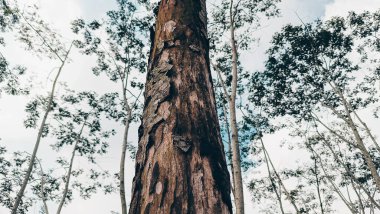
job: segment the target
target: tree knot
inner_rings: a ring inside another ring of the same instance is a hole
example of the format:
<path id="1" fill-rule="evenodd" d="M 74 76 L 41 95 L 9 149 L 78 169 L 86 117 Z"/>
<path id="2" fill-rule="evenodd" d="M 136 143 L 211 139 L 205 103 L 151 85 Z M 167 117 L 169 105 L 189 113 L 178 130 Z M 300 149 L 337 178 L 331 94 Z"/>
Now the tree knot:
<path id="1" fill-rule="evenodd" d="M 198 46 L 194 45 L 190 45 L 189 48 L 193 51 L 199 53 L 201 52 L 200 48 Z"/>
<path id="2" fill-rule="evenodd" d="M 166 73 L 172 69 L 173 67 L 173 65 L 167 62 L 162 62 L 164 63 L 161 63 L 156 67 L 153 69 L 153 72 L 154 74 L 159 73 Z"/>
<path id="3" fill-rule="evenodd" d="M 187 137 L 174 135 L 173 137 L 173 141 L 174 145 L 184 152 L 185 152 L 185 153 L 189 151 L 192 145 L 192 144 L 191 140 Z"/>

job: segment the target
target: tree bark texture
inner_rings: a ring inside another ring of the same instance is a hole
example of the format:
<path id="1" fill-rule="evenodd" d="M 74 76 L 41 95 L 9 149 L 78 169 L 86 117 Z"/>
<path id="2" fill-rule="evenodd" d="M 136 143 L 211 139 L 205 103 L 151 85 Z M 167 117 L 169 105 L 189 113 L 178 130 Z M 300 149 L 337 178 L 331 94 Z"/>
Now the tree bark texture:
<path id="1" fill-rule="evenodd" d="M 150 55 L 145 93 L 145 102 L 142 123 L 139 129 L 139 143 L 136 161 L 136 170 L 132 190 L 132 198 L 129 213 L 226 213 L 232 213 L 230 194 L 231 188 L 218 121 L 209 62 L 209 49 L 207 37 L 207 24 L 205 0 L 161 0 L 155 27 L 155 33 Z"/>

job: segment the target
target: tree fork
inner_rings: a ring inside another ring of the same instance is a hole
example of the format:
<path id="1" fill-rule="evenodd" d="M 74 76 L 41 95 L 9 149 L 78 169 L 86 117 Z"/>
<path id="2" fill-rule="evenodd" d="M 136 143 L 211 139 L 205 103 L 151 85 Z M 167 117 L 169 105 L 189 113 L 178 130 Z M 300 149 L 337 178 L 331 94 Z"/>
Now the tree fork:
<path id="1" fill-rule="evenodd" d="M 215 100 L 210 69 L 209 55 L 209 46 L 207 36 L 207 17 L 205 0 L 162 0 L 159 7 L 154 38 L 150 55 L 145 93 L 145 102 L 142 123 L 139 129 L 139 143 L 136 161 L 136 170 L 132 190 L 132 198 L 129 213 L 232 213 L 232 206 L 230 196 L 231 188 L 216 111 Z"/>

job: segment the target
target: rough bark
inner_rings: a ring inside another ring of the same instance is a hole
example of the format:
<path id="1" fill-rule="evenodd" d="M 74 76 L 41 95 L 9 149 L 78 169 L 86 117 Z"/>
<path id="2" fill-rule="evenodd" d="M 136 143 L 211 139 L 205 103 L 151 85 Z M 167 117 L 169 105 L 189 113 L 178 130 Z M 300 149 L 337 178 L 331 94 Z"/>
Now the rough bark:
<path id="1" fill-rule="evenodd" d="M 205 0 L 163 0 L 160 4 L 149 62 L 147 79 L 145 91 L 145 102 L 142 123 L 139 129 L 139 142 L 136 160 L 136 170 L 132 190 L 132 199 L 128 213 L 232 213 L 230 194 L 231 188 L 217 116 L 208 55 L 207 24 Z"/>

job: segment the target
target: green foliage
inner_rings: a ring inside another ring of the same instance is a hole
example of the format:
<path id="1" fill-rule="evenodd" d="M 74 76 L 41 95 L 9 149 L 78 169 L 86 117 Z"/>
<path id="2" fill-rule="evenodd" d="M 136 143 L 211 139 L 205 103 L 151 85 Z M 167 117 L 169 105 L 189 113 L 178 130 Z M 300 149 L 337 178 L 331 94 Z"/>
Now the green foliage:
<path id="1" fill-rule="evenodd" d="M 43 137 L 47 137 L 49 133 L 58 141 L 51 146 L 57 151 L 59 151 L 67 145 L 74 145 L 78 140 L 79 142 L 75 148 L 79 155 L 87 157 L 90 162 L 95 162 L 95 155 L 101 155 L 106 153 L 108 146 L 107 139 L 115 134 L 115 130 L 103 130 L 101 125 L 102 123 L 101 119 L 112 116 L 109 111 L 118 104 L 113 102 L 116 100 L 108 99 L 114 95 L 112 94 L 106 94 L 100 97 L 95 92 L 83 92 L 75 93 L 69 92 L 66 94 L 61 96 L 59 100 L 57 98 L 51 111 L 52 117 L 52 121 L 46 125 Z M 46 99 L 42 97 L 38 97 L 28 103 L 26 107 L 27 118 L 24 122 L 25 128 L 35 128 L 41 114 L 46 108 Z"/>
<path id="2" fill-rule="evenodd" d="M 371 104 L 375 103 L 379 100 L 373 95 L 378 92 L 371 81 L 371 73 L 367 74 L 363 81 L 358 82 L 359 76 L 363 74 L 363 63 L 356 62 L 349 57 L 355 52 L 354 35 L 350 34 L 345 19 L 337 17 L 325 22 L 316 21 L 318 22 L 301 26 L 293 26 L 289 25 L 283 28 L 281 32 L 276 34 L 272 41 L 272 46 L 268 51 L 269 56 L 266 65 L 266 70 L 261 73 L 257 72 L 251 77 L 250 96 L 250 101 L 257 105 L 261 105 L 271 116 L 280 116 L 289 115 L 300 118 L 309 119 L 310 113 L 324 106 L 337 109 L 340 113 L 343 107 L 343 102 L 336 90 L 342 91 L 350 100 L 351 104 L 355 110 L 364 108 Z"/>
<path id="3" fill-rule="evenodd" d="M 365 12 L 361 14 L 350 13 L 347 18 L 339 17 L 334 17 L 326 21 L 318 21 L 297 26 L 287 25 L 272 38 L 272 45 L 267 52 L 266 70 L 252 74 L 249 85 L 249 100 L 253 106 L 260 106 L 260 113 L 251 111 L 249 117 L 254 125 L 257 121 L 251 116 L 264 115 L 268 122 L 287 119 L 279 128 L 286 127 L 289 131 L 293 141 L 285 143 L 291 150 L 296 148 L 300 151 L 305 151 L 310 155 L 308 159 L 304 158 L 301 164 L 294 168 L 289 168 L 281 171 L 281 179 L 298 185 L 290 192 L 296 203 L 307 213 L 320 209 L 318 205 L 317 196 L 311 187 L 319 184 L 326 213 L 335 211 L 330 208 L 331 204 L 340 193 L 339 199 L 349 201 L 347 206 L 355 212 L 359 212 L 363 203 L 363 209 L 371 209 L 372 203 L 369 198 L 377 190 L 374 181 L 362 152 L 358 149 L 357 140 L 353 133 L 353 128 L 357 127 L 359 137 L 364 143 L 377 170 L 379 170 L 379 152 L 370 136 L 370 130 L 366 130 L 366 126 L 359 116 L 361 111 L 374 111 L 376 117 L 379 105 L 378 93 L 379 78 L 378 74 L 379 60 L 376 53 L 378 40 L 375 35 L 379 32 L 378 12 L 372 13 Z M 275 200 L 268 178 L 253 179 L 250 188 L 258 198 Z M 351 199 L 341 193 L 342 189 L 353 192 L 358 191 L 367 193 L 359 199 Z M 265 127 L 270 128 L 263 133 L 275 131 L 268 123 Z M 272 195 L 260 194 L 259 190 L 272 192 Z"/>
<path id="4" fill-rule="evenodd" d="M 62 62 L 67 54 L 68 47 L 65 47 L 71 45 L 65 45 L 61 36 L 55 30 L 50 27 L 48 23 L 43 20 L 39 15 L 38 11 L 38 7 L 34 5 L 35 6 L 28 6 L 21 12 L 16 13 L 19 15 L 21 21 L 17 30 L 17 38 L 25 48 L 26 50 L 31 52 L 40 57 L 46 57 L 50 59 L 56 59 Z"/>
<path id="5" fill-rule="evenodd" d="M 254 38 L 253 33 L 260 27 L 262 18 L 270 18 L 279 15 L 279 10 L 276 5 L 281 1 L 279 0 L 238 0 L 234 1 L 228 0 L 222 0 L 216 5 L 212 5 L 211 20 L 209 26 L 211 49 L 217 53 L 218 51 L 223 49 L 226 51 L 229 41 L 225 41 L 224 39 L 226 35 L 229 37 L 231 23 L 230 19 L 232 14 L 233 23 L 232 24 L 235 29 L 236 37 L 236 41 L 240 49 L 243 50 L 251 49 Z M 228 52 L 223 52 L 223 54 L 228 54 Z M 229 54 L 229 58 L 231 58 L 231 54 Z M 230 10 L 232 6 L 232 12 Z"/>
<path id="6" fill-rule="evenodd" d="M 97 64 L 93 69 L 94 74 L 98 75 L 104 73 L 113 81 L 124 81 L 128 80 L 128 76 L 133 72 L 144 73 L 147 67 L 146 62 L 147 57 L 146 46 L 146 36 L 144 33 L 148 32 L 151 17 L 140 17 L 136 15 L 137 9 L 136 5 L 131 2 L 123 1 L 118 1 L 118 10 L 111 11 L 107 12 L 107 19 L 102 22 L 96 20 L 88 23 L 81 19 L 73 21 L 72 26 L 73 33 L 84 35 L 82 40 L 76 40 L 75 44 L 78 48 L 82 49 L 84 54 L 97 56 Z M 102 30 L 107 34 L 105 42 L 96 34 Z M 131 87 L 137 87 L 141 89 L 143 85 L 142 83 L 136 84 L 131 82 Z"/>
<path id="7" fill-rule="evenodd" d="M 8 61 L 3 54 L 3 51 L 0 50 L 0 96 L 4 92 L 7 94 L 12 95 L 27 94 L 29 93 L 29 89 L 20 86 L 20 80 L 19 76 L 23 75 L 27 69 L 24 67 L 19 65 L 17 66 L 10 66 Z M 18 9 L 16 4 L 12 2 L 12 3 L 5 0 L 0 0 L 0 32 L 5 33 L 13 30 L 18 27 L 20 22 L 20 18 L 18 14 Z M 4 38 L 0 35 L 0 47 L 6 45 Z"/>
<path id="8" fill-rule="evenodd" d="M 347 18 L 347 24 L 353 31 L 353 35 L 357 38 L 364 39 L 365 46 L 369 46 L 373 48 L 371 50 L 380 51 L 380 38 L 377 37 L 377 32 L 379 31 L 380 25 L 380 11 L 377 11 L 373 13 L 366 11 L 366 12 L 359 14 L 358 14 L 354 12 L 350 12 L 349 16 Z M 360 53 L 365 54 L 365 51 Z"/>
<path id="9" fill-rule="evenodd" d="M 25 153 L 17 152 L 11 154 L 7 153 L 7 151 L 4 147 L 0 147 L 0 204 L 5 207 L 11 209 L 13 205 L 16 192 L 15 190 L 21 185 L 22 179 L 23 176 L 30 160 L 30 155 Z M 43 173 L 43 172 L 37 160 L 34 164 L 37 170 L 32 173 L 30 180 L 30 190 L 32 194 L 28 194 L 23 198 L 21 203 L 18 209 L 18 213 L 23 214 L 28 212 L 29 208 L 42 199 L 42 197 L 49 200 L 53 200 L 57 198 L 56 194 L 59 194 L 61 184 L 57 178 L 52 176 L 52 170 L 49 170 Z M 44 182 L 42 189 L 41 184 L 42 178 Z"/>
<path id="10" fill-rule="evenodd" d="M 0 51 L 0 96 L 4 91 L 6 94 L 13 95 L 28 94 L 30 89 L 25 87 L 25 88 L 21 87 L 20 80 L 19 76 L 21 76 L 25 73 L 26 69 L 25 67 L 20 66 L 10 67 L 8 62 L 5 57 L 4 58 Z"/>
<path id="11" fill-rule="evenodd" d="M 117 9 L 107 12 L 107 18 L 102 21 L 95 20 L 88 23 L 81 19 L 76 20 L 72 22 L 72 29 L 74 33 L 78 34 L 83 37 L 75 41 L 75 45 L 82 50 L 83 54 L 96 56 L 97 60 L 97 64 L 91 69 L 95 75 L 105 74 L 110 80 L 116 82 L 122 86 L 122 93 L 114 93 L 104 98 L 111 102 L 115 102 L 119 101 L 119 103 L 107 109 L 109 119 L 121 120 L 125 124 L 127 120 L 137 121 L 140 116 L 140 111 L 137 111 L 143 107 L 139 100 L 141 94 L 144 87 L 144 81 L 141 77 L 141 74 L 145 73 L 147 66 L 147 34 L 152 18 L 150 15 L 143 15 L 138 10 L 142 5 L 120 0 Z M 132 118 L 128 120 L 127 115 L 128 110 L 132 110 Z M 106 33 L 105 39 L 101 39 L 105 36 L 101 33 Z"/>
<path id="12" fill-rule="evenodd" d="M 97 170 L 98 166 L 96 163 L 97 158 L 107 153 L 109 145 L 107 140 L 112 136 L 116 134 L 115 130 L 103 130 L 102 124 L 102 119 L 114 116 L 110 113 L 117 103 L 112 98 L 115 94 L 107 94 L 100 96 L 93 92 L 83 92 L 75 93 L 68 90 L 65 94 L 55 99 L 51 111 L 51 117 L 50 121 L 44 128 L 43 136 L 55 141 L 51 146 L 55 151 L 59 152 L 68 148 L 75 151 L 77 158 L 81 157 L 87 159 L 90 165 L 86 166 L 76 166 L 74 161 L 74 169 L 71 174 L 72 180 L 70 187 L 66 196 L 65 204 L 73 200 L 73 191 L 77 191 L 81 197 L 87 199 L 100 190 L 107 194 L 115 191 L 115 187 L 110 180 L 112 178 L 107 170 Z M 37 97 L 28 103 L 26 107 L 27 117 L 24 123 L 27 128 L 35 128 L 39 120 L 39 115 L 46 111 L 47 99 L 43 97 Z M 55 193 L 55 198 L 44 197 L 47 201 L 51 200 L 60 201 L 61 194 L 63 187 L 67 181 L 66 173 L 56 172 L 51 174 L 55 176 L 54 180 L 46 178 L 45 181 L 48 185 L 57 185 L 58 193 Z M 62 168 L 69 168 L 70 162 L 62 157 L 58 157 L 56 163 Z M 31 188 L 38 191 L 38 186 Z M 16 180 L 18 175 L 12 175 Z M 45 187 L 45 192 L 50 190 Z M 86 183 L 82 182 L 86 179 Z"/>
<path id="13" fill-rule="evenodd" d="M 17 14 L 18 9 L 16 4 L 12 2 L 8 2 L 8 0 L 1 0 L 0 3 L 0 30 L 1 32 L 5 32 L 12 29 L 19 21 L 19 17 Z M 0 38 L 0 45 L 3 44 L 4 44 L 3 38 L 1 36 Z"/>

